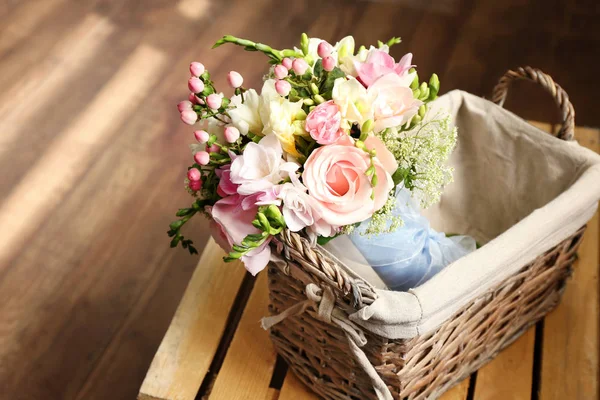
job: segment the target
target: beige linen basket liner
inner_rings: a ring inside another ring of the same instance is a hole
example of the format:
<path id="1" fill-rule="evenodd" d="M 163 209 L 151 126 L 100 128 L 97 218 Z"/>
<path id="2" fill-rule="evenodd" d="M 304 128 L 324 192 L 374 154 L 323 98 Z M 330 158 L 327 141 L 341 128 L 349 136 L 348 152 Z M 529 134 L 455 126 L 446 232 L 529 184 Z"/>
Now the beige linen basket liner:
<path id="1" fill-rule="evenodd" d="M 437 397 L 489 361 L 558 303 L 587 223 L 595 212 L 600 194 L 600 157 L 574 142 L 574 110 L 564 90 L 539 70 L 527 67 L 507 72 L 493 91 L 493 103 L 460 91 L 450 92 L 432 103 L 433 107 L 447 108 L 454 117 L 459 131 L 458 145 L 449 163 L 455 168 L 455 182 L 447 186 L 440 203 L 426 212 L 433 225 L 438 230 L 468 234 L 485 244 L 478 250 L 450 265 L 425 284 L 405 293 L 376 289 L 343 265 L 323 248 L 311 246 L 307 239 L 296 233 L 285 231 L 278 238 L 281 243 L 268 268 L 272 316 L 263 320 L 277 350 L 297 376 L 316 393 L 327 399 L 428 399 Z M 556 138 L 539 130 L 502 108 L 509 82 L 516 79 L 527 79 L 538 83 L 552 94 L 562 113 L 563 125 Z"/>

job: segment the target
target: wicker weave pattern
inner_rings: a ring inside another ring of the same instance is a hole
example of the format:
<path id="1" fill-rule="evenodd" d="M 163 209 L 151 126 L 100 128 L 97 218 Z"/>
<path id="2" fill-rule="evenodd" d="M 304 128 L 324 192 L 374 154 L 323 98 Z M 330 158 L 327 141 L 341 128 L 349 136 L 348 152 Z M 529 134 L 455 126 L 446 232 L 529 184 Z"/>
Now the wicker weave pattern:
<path id="1" fill-rule="evenodd" d="M 368 342 L 363 349 L 396 398 L 417 399 L 435 398 L 483 365 L 522 334 L 526 328 L 535 323 L 557 304 L 585 229 L 585 226 L 572 236 L 519 270 L 516 274 L 463 308 L 434 332 L 407 340 L 389 340 L 365 331 Z M 303 314 L 288 318 L 271 329 L 271 337 L 277 349 L 304 383 L 325 399 L 375 399 L 371 381 L 357 365 L 351 354 L 343 331 L 318 319 L 314 310 L 310 309 Z M 336 291 L 336 306 L 347 312 L 352 312 L 358 303 L 370 303 L 374 294 L 368 285 L 353 281 L 340 268 L 314 249 L 310 249 L 304 239 L 289 232 L 282 236 L 285 252 L 291 261 L 285 273 L 273 264 L 269 266 L 271 302 L 271 313 L 276 314 L 305 299 L 304 287 L 312 282 L 324 287 L 328 285 Z"/>

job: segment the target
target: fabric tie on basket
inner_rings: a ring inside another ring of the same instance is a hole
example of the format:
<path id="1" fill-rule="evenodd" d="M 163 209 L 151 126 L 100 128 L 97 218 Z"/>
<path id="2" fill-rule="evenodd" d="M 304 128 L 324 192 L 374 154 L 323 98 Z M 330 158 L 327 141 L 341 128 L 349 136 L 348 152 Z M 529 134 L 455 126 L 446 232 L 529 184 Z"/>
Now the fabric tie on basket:
<path id="1" fill-rule="evenodd" d="M 311 305 L 317 312 L 317 318 L 327 323 L 334 324 L 344 331 L 348 340 L 350 348 L 357 362 L 367 374 L 371 380 L 376 394 L 379 400 L 394 400 L 389 389 L 361 349 L 361 347 L 367 344 L 367 340 L 361 328 L 347 318 L 349 317 L 340 309 L 335 307 L 335 295 L 332 289 L 327 285 L 324 290 L 314 283 L 309 283 L 305 288 L 307 299 L 292 306 L 279 314 L 268 317 L 264 317 L 261 321 L 261 325 L 265 331 L 289 317 L 298 315 L 304 313 Z"/>

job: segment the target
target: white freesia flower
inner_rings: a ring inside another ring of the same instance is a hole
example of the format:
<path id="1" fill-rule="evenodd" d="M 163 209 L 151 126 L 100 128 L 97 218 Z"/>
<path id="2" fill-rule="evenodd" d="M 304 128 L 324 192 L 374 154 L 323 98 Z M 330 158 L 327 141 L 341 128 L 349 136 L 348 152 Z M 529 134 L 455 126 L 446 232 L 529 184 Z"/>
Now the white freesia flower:
<path id="1" fill-rule="evenodd" d="M 244 93 L 242 102 L 242 95 L 236 95 L 231 98 L 231 104 L 235 107 L 228 111 L 233 125 L 239 130 L 242 135 L 246 135 L 249 131 L 255 134 L 262 132 L 263 126 L 259 112 L 260 102 L 260 97 L 254 89 L 249 89 Z"/>
<path id="2" fill-rule="evenodd" d="M 270 190 L 280 182 L 285 179 L 287 175 L 285 171 L 298 167 L 292 163 L 286 163 L 282 158 L 282 148 L 277 137 L 273 135 L 266 135 L 258 144 L 253 142 L 248 143 L 242 154 L 234 159 L 231 165 L 230 172 L 231 182 L 240 185 L 236 191 L 242 195 L 250 195 L 258 192 Z"/>
<path id="3" fill-rule="evenodd" d="M 346 36 L 334 45 L 334 51 L 338 56 L 341 59 L 348 56 L 352 56 L 354 53 L 355 41 L 352 36 Z"/>
<path id="4" fill-rule="evenodd" d="M 372 119 L 373 115 L 372 105 L 375 97 L 355 78 L 349 77 L 349 79 L 343 78 L 338 78 L 334 83 L 332 94 L 333 99 L 340 109 L 343 118 L 351 123 L 356 123 L 360 126 L 369 119 Z"/>
<path id="5" fill-rule="evenodd" d="M 300 156 L 295 147 L 295 140 L 294 135 L 298 130 L 302 131 L 302 129 L 298 129 L 298 124 L 302 122 L 295 119 L 302 109 L 302 101 L 295 102 L 291 102 L 277 94 L 274 87 L 274 80 L 267 80 L 264 85 L 261 96 L 261 102 L 259 112 L 264 125 L 263 132 L 264 135 L 274 134 L 279 140 L 285 152 L 295 157 Z"/>

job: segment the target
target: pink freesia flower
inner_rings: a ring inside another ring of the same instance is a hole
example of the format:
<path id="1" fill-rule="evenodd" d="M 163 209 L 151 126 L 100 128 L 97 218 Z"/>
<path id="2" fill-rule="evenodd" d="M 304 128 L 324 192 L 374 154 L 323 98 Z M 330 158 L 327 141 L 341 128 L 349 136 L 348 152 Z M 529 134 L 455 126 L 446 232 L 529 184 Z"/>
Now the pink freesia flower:
<path id="1" fill-rule="evenodd" d="M 392 56 L 382 50 L 372 50 L 369 53 L 364 63 L 355 61 L 355 68 L 358 74 L 358 78 L 366 87 L 370 87 L 376 81 L 381 77 L 388 74 L 393 73 L 400 76 L 404 76 L 413 65 L 411 65 L 412 59 L 412 54 L 408 53 L 396 64 Z"/>
<path id="2" fill-rule="evenodd" d="M 332 99 L 319 105 L 310 112 L 306 119 L 305 129 L 317 143 L 324 145 L 331 144 L 337 141 L 341 136 L 346 134 L 340 129 L 341 121 L 341 113 L 339 108 Z"/>
<path id="3" fill-rule="evenodd" d="M 334 144 L 321 147 L 311 154 L 304 165 L 303 181 L 312 197 L 320 204 L 320 210 L 323 220 L 328 224 L 334 226 L 341 226 L 361 222 L 368 218 L 385 204 L 389 193 L 394 185 L 390 173 L 377 158 L 374 158 L 374 164 L 378 178 L 377 184 L 372 188 L 371 178 L 365 174 L 370 165 L 370 157 L 366 152 L 353 146 Z"/>
<path id="4" fill-rule="evenodd" d="M 405 85 L 405 81 L 395 73 L 390 73 L 381 77 L 369 88 L 369 92 L 374 93 L 373 114 L 375 123 L 374 128 L 375 132 L 379 132 L 386 128 L 399 126 L 408 122 L 418 111 L 423 102 L 413 97 L 413 93 L 411 89 Z"/>
<path id="5" fill-rule="evenodd" d="M 231 180 L 231 172 L 230 170 L 231 164 L 226 164 L 228 165 L 223 166 L 215 171 L 219 179 L 219 183 L 217 189 L 217 193 L 222 197 L 226 197 L 237 193 L 237 189 L 239 185 L 234 184 Z"/>
<path id="6" fill-rule="evenodd" d="M 244 202 L 245 197 L 237 194 L 222 199 L 216 202 L 210 211 L 212 216 L 220 231 L 215 228 L 212 232 L 216 242 L 223 246 L 225 244 L 224 237 L 229 247 L 224 247 L 224 251 L 230 251 L 233 244 L 240 244 L 247 235 L 259 233 L 259 230 L 252 225 L 252 221 L 255 217 L 258 209 L 258 206 L 252 202 Z M 249 272 L 254 275 L 261 271 L 268 263 L 271 251 L 269 245 L 270 238 L 258 247 L 240 258 Z"/>
<path id="7" fill-rule="evenodd" d="M 224 251 L 228 252 L 231 250 L 231 246 L 228 241 L 227 236 L 225 232 L 218 223 L 217 224 L 214 220 L 210 220 L 209 225 L 209 230 L 211 235 L 215 241 Z M 208 207 L 206 208 L 212 209 L 212 207 Z M 209 212 L 211 211 L 206 210 Z"/>

